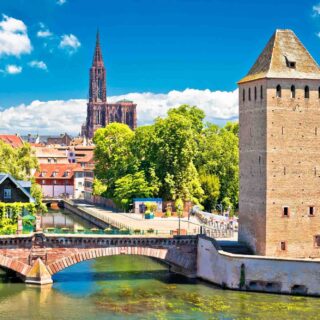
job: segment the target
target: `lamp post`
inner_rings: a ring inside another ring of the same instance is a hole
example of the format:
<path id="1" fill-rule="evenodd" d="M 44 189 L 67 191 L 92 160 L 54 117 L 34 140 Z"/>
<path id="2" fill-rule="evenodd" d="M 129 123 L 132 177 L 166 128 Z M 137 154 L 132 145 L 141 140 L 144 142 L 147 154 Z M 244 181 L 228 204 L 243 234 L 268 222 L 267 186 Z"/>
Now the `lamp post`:
<path id="1" fill-rule="evenodd" d="M 181 206 L 179 203 L 177 210 L 178 208 L 178 220 L 179 224 L 178 229 L 178 234 L 180 237 L 181 231 Z"/>

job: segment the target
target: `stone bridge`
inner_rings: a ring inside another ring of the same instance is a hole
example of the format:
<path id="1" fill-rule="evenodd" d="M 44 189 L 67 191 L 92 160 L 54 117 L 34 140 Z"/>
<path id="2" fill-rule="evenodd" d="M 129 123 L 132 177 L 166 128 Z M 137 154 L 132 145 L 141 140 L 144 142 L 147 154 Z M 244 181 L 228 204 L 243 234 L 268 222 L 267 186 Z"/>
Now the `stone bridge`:
<path id="1" fill-rule="evenodd" d="M 151 257 L 162 261 L 169 265 L 171 271 L 191 277 L 196 277 L 197 259 L 197 250 L 198 236 L 157 237 L 118 235 L 119 236 L 101 235 L 56 235 L 40 233 L 35 233 L 31 235 L 22 235 L 0 236 L 0 267 L 16 272 L 26 283 L 41 284 L 45 284 L 52 283 L 52 275 L 70 266 L 86 260 L 94 259 L 100 257 L 116 255 L 138 255 Z"/>

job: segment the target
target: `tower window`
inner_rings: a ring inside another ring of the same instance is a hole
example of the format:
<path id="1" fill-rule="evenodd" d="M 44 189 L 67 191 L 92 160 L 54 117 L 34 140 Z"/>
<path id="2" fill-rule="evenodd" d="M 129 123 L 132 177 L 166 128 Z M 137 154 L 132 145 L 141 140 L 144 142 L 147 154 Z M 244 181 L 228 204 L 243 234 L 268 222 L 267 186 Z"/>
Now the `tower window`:
<path id="1" fill-rule="evenodd" d="M 317 235 L 314 237 L 315 241 L 315 247 L 320 247 L 320 235 Z"/>
<path id="2" fill-rule="evenodd" d="M 310 206 L 309 209 L 309 214 L 310 216 L 314 216 L 315 211 L 315 207 L 314 206 Z"/>
<path id="3" fill-rule="evenodd" d="M 283 207 L 283 216 L 284 216 L 288 217 L 289 215 L 289 207 Z"/>
<path id="4" fill-rule="evenodd" d="M 257 89 L 258 88 L 254 87 L 254 99 L 257 100 Z"/>
<path id="5" fill-rule="evenodd" d="M 284 251 L 286 250 L 286 242 L 284 241 L 283 240 L 280 244 L 281 250 Z"/>
<path id="6" fill-rule="evenodd" d="M 277 98 L 281 98 L 281 86 L 279 85 L 277 85 L 276 90 L 276 96 Z"/>
<path id="7" fill-rule="evenodd" d="M 243 101 L 245 101 L 245 89 L 243 89 Z"/>
<path id="8" fill-rule="evenodd" d="M 295 87 L 293 84 L 291 87 L 291 98 L 295 98 L 296 93 L 295 88 Z"/>
<path id="9" fill-rule="evenodd" d="M 261 86 L 260 89 L 260 99 L 263 99 L 263 86 Z"/>
<path id="10" fill-rule="evenodd" d="M 309 86 L 305 86 L 304 92 L 305 90 L 304 96 L 307 100 L 310 96 L 310 91 Z"/>
<path id="11" fill-rule="evenodd" d="M 318 97 L 320 100 L 320 86 L 318 89 Z"/>
<path id="12" fill-rule="evenodd" d="M 248 96 L 248 100 L 251 101 L 251 88 L 249 88 Z"/>

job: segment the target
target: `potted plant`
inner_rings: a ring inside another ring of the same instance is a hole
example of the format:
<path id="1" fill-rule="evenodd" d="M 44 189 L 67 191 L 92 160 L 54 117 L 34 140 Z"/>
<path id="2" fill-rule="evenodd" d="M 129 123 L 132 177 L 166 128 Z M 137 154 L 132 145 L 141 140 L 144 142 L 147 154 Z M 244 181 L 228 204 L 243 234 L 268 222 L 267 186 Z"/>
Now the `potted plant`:
<path id="1" fill-rule="evenodd" d="M 150 228 L 147 230 L 147 233 L 152 234 L 150 233 L 154 233 L 154 229 Z"/>
<path id="2" fill-rule="evenodd" d="M 107 234 L 112 234 L 113 233 L 113 229 L 109 227 L 105 229 L 104 228 L 104 232 Z"/>
<path id="3" fill-rule="evenodd" d="M 139 229 L 134 229 L 134 233 L 136 234 L 140 234 L 141 232 L 141 230 Z"/>

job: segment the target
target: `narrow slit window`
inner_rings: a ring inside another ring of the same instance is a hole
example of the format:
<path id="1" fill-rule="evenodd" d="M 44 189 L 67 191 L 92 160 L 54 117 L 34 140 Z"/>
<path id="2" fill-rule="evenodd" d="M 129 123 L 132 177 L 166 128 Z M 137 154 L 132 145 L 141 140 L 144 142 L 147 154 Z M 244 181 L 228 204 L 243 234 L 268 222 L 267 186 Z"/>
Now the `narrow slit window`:
<path id="1" fill-rule="evenodd" d="M 260 98 L 262 101 L 263 97 L 263 86 L 261 86 L 260 89 Z"/>
<path id="2" fill-rule="evenodd" d="M 293 84 L 291 87 L 291 98 L 295 98 L 296 94 L 295 86 Z"/>
<path id="3" fill-rule="evenodd" d="M 257 89 L 258 88 L 254 87 L 254 99 L 257 100 Z"/>
<path id="4" fill-rule="evenodd" d="M 279 85 L 277 85 L 276 90 L 276 96 L 277 98 L 281 98 L 281 93 L 282 95 L 281 90 L 281 86 Z"/>
<path id="5" fill-rule="evenodd" d="M 249 88 L 248 96 L 248 100 L 251 101 L 251 88 Z"/>
<path id="6" fill-rule="evenodd" d="M 286 250 L 286 243 L 287 242 L 283 241 L 281 243 L 281 250 L 284 251 Z"/>
<path id="7" fill-rule="evenodd" d="M 320 235 L 317 235 L 314 237 L 315 241 L 315 247 L 318 247 L 316 248 L 320 247 Z"/>
<path id="8" fill-rule="evenodd" d="M 309 209 L 309 215 L 312 216 L 313 216 L 315 212 L 315 208 L 312 206 L 310 206 Z"/>
<path id="9" fill-rule="evenodd" d="M 243 89 L 243 101 L 245 101 L 245 89 Z"/>
<path id="10" fill-rule="evenodd" d="M 305 99 L 309 99 L 310 95 L 310 91 L 309 86 L 305 86 L 305 90 L 303 91 L 305 91 L 304 95 Z"/>
<path id="11" fill-rule="evenodd" d="M 318 89 L 318 97 L 320 100 L 320 86 Z"/>
<path id="12" fill-rule="evenodd" d="M 289 207 L 283 207 L 283 216 L 289 216 Z"/>

